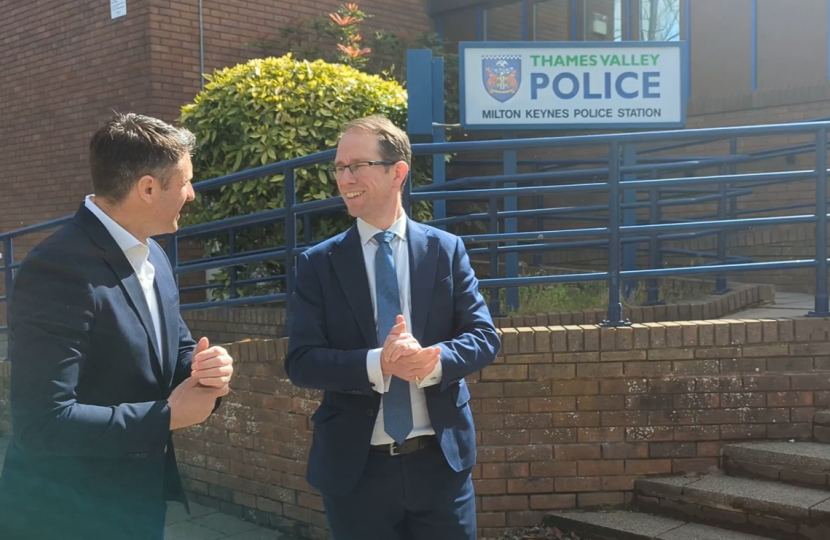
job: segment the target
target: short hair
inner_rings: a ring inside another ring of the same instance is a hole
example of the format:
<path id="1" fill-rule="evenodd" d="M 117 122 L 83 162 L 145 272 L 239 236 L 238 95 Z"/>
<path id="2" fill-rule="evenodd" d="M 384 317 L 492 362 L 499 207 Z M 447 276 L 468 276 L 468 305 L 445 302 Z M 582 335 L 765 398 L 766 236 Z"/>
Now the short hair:
<path id="1" fill-rule="evenodd" d="M 115 203 L 123 201 L 141 177 L 149 175 L 159 179 L 162 189 L 168 189 L 170 179 L 175 168 L 184 156 L 191 154 L 195 146 L 195 136 L 187 129 L 175 127 L 158 119 L 133 113 L 114 113 L 110 119 L 102 123 L 89 142 L 89 158 L 94 194 Z"/>
<path id="2" fill-rule="evenodd" d="M 386 117 L 378 114 L 350 121 L 342 130 L 340 137 L 349 132 L 363 132 L 375 136 L 378 141 L 378 148 L 382 160 L 398 162 L 403 161 L 411 168 L 411 148 L 409 139 L 405 132 L 396 126 Z"/>

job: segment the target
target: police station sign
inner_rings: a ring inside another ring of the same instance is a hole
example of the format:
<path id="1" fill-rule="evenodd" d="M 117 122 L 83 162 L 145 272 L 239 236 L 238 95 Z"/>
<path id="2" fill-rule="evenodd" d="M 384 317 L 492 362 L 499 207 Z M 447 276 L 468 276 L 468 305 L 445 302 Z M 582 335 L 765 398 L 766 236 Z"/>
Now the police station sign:
<path id="1" fill-rule="evenodd" d="M 556 43 L 522 42 L 510 43 L 466 42 L 460 44 L 461 123 L 467 129 L 539 129 L 684 127 L 686 119 L 686 42 L 614 42 Z"/>

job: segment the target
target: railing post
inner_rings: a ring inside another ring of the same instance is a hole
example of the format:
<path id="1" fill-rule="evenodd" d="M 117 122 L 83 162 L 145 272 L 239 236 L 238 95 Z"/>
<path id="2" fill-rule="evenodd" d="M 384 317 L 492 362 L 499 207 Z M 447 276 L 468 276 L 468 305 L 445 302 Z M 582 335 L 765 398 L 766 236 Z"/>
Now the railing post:
<path id="1" fill-rule="evenodd" d="M 825 128 L 821 128 L 816 134 L 816 231 L 815 235 L 816 241 L 816 284 L 815 309 L 807 316 L 820 317 L 830 317 L 830 308 L 828 304 L 827 245 L 828 238 L 827 229 L 827 199 L 828 193 L 827 178 L 827 134 Z"/>
<path id="2" fill-rule="evenodd" d="M 295 279 L 294 270 L 295 266 L 294 261 L 294 251 L 296 247 L 296 226 L 294 210 L 294 206 L 296 202 L 295 179 L 295 171 L 292 167 L 285 170 L 284 189 L 285 225 L 284 229 L 285 233 L 285 248 L 286 302 L 286 316 L 290 318 L 290 300 L 294 289 Z"/>
<path id="3" fill-rule="evenodd" d="M 620 296 L 620 277 L 621 273 L 620 264 L 620 242 L 621 236 L 620 221 L 620 149 L 618 141 L 610 143 L 609 164 L 609 176 L 608 180 L 609 190 L 609 295 L 608 317 L 601 326 L 612 327 L 629 325 L 628 321 L 624 321 L 622 317 L 622 308 Z"/>
<path id="4" fill-rule="evenodd" d="M 537 210 L 544 208 L 544 195 L 538 195 L 533 197 L 534 203 L 533 209 Z M 540 216 L 534 218 L 534 231 L 541 231 L 544 229 L 545 221 L 544 217 Z M 543 263 L 543 256 L 541 252 L 535 251 L 533 255 L 534 266 L 541 267 Z M 536 180 L 533 185 L 540 187 L 544 185 L 543 180 Z M 535 163 L 532 167 L 532 173 L 539 172 L 539 166 Z"/>
<path id="5" fill-rule="evenodd" d="M 499 234 L 498 209 L 499 211 L 498 200 L 496 197 L 490 197 L 488 210 L 489 216 L 489 230 L 490 234 Z M 499 277 L 499 269 L 498 242 L 490 242 L 490 278 L 495 279 Z M 495 287 L 490 289 L 490 296 L 489 309 L 492 317 L 500 316 L 501 312 L 499 288 Z M 490 189 L 495 189 L 495 182 L 490 182 Z"/>
<path id="6" fill-rule="evenodd" d="M 507 278 L 517 278 L 519 275 L 519 254 L 515 252 L 505 254 L 505 274 Z M 517 151 L 505 151 L 503 159 L 504 161 L 504 175 L 517 175 Z M 519 288 L 515 286 L 506 288 L 507 294 L 507 299 L 506 303 L 508 312 L 519 310 Z M 518 232 L 518 222 L 517 218 L 505 218 L 505 233 L 511 233 Z M 507 213 L 518 209 L 516 196 L 511 196 L 504 199 L 504 209 Z M 509 182 L 505 184 L 505 188 L 510 188 L 517 187 L 519 183 L 513 182 Z M 512 133 L 505 133 L 505 138 L 512 138 L 516 136 Z M 507 242 L 506 245 L 511 246 L 517 245 L 517 242 Z"/>
<path id="7" fill-rule="evenodd" d="M 737 195 L 734 195 L 729 198 L 730 203 L 729 210 L 729 219 L 737 219 L 738 204 Z M 737 153 L 737 138 L 734 137 L 730 139 L 730 155 L 734 157 Z M 737 166 L 733 163 L 729 165 L 729 174 L 733 175 L 737 174 Z M 730 183 L 726 185 L 730 190 L 734 185 Z"/>
<path id="8" fill-rule="evenodd" d="M 310 215 L 308 212 L 303 215 L 303 222 L 304 244 L 307 246 L 311 244 L 313 236 L 312 235 Z"/>
<path id="9" fill-rule="evenodd" d="M 433 130 L 433 143 L 443 143 L 446 139 L 445 129 L 443 125 L 445 121 L 444 82 L 444 58 L 438 57 L 432 60 L 432 108 Z M 446 163 L 444 154 L 433 155 L 433 184 L 438 185 L 445 183 L 446 173 Z M 447 200 L 435 200 L 433 204 L 433 219 L 441 219 L 446 217 L 446 210 Z M 445 224 L 438 227 L 446 230 Z"/>
<path id="10" fill-rule="evenodd" d="M 718 220 L 722 221 L 727 219 L 727 184 L 722 182 L 718 184 L 718 191 L 719 195 L 718 202 Z M 727 231 L 720 229 L 717 236 L 717 250 L 718 262 L 721 264 L 726 264 L 727 254 Z M 726 294 L 729 290 L 727 283 L 727 276 L 723 273 L 718 273 L 716 277 L 716 285 L 713 294 L 720 295 Z M 723 165 L 718 169 L 720 175 L 725 175 L 727 170 Z"/>
<path id="11" fill-rule="evenodd" d="M 659 233 L 653 231 L 649 236 L 649 269 L 658 269 L 662 267 L 662 243 L 659 239 Z M 662 218 L 662 212 L 660 204 L 660 189 L 655 187 L 651 187 L 649 197 L 650 202 L 649 215 L 649 224 L 659 224 Z M 661 305 L 665 302 L 660 301 L 659 278 L 650 278 L 647 280 L 648 288 L 648 296 L 647 301 L 644 305 L 650 306 Z M 659 177 L 657 170 L 653 170 L 651 176 L 653 180 Z"/>
<path id="12" fill-rule="evenodd" d="M 632 206 L 637 202 L 637 190 L 625 189 L 623 192 L 623 203 L 633 205 L 623 211 L 623 221 L 624 225 L 637 225 L 637 208 Z M 637 269 L 637 244 L 633 243 L 629 243 L 623 246 L 623 269 L 632 271 Z M 623 166 L 637 166 L 637 148 L 635 144 L 631 143 L 622 146 Z M 624 297 L 628 299 L 635 293 L 638 285 L 638 281 L 626 280 L 623 284 Z M 637 174 L 625 174 L 623 181 L 637 180 Z"/>
<path id="13" fill-rule="evenodd" d="M 237 286 L 238 274 L 237 266 L 231 266 L 229 269 L 229 278 L 230 298 L 239 298 Z M 232 258 L 236 253 L 236 231 L 233 227 L 228 230 L 229 240 L 229 254 Z"/>

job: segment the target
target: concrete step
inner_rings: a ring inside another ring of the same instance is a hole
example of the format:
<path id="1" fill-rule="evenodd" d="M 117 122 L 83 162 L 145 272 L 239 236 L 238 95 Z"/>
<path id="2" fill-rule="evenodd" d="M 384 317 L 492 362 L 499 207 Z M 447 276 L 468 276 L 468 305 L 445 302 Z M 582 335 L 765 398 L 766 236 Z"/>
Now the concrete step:
<path id="1" fill-rule="evenodd" d="M 564 531 L 572 531 L 585 540 L 768 540 L 764 537 L 721 529 L 705 525 L 637 512 L 621 511 L 600 511 L 596 512 L 553 512 L 545 518 L 545 526 L 556 527 Z"/>
<path id="2" fill-rule="evenodd" d="M 700 477 L 678 477 L 643 479 L 635 481 L 636 505 L 640 510 L 685 520 L 708 523 L 720 527 L 783 540 L 830 540 L 830 492 L 760 480 L 718 475 Z"/>
<path id="3" fill-rule="evenodd" d="M 830 489 L 830 445 L 812 442 L 774 442 L 752 442 L 726 445 L 723 450 L 725 470 L 732 476 L 778 481 L 788 484 L 819 489 Z"/>
<path id="4" fill-rule="evenodd" d="M 830 444 L 830 410 L 823 410 L 821 411 L 817 411 L 813 416 L 813 436 L 817 442 Z"/>

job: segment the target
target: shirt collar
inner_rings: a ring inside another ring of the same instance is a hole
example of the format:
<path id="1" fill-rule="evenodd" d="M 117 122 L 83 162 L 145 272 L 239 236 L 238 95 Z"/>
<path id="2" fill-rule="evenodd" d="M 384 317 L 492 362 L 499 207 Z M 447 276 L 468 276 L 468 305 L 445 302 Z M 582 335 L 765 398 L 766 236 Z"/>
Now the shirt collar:
<path id="1" fill-rule="evenodd" d="M 362 218 L 357 218 L 357 226 L 362 245 L 365 245 L 372 240 L 377 233 L 382 232 L 381 230 L 361 219 Z M 407 223 L 407 217 L 405 213 L 401 214 L 403 215 L 387 230 L 405 242 L 406 241 Z"/>
<path id="2" fill-rule="evenodd" d="M 137 246 L 142 246 L 146 248 L 147 246 L 141 242 L 104 212 L 101 208 L 96 205 L 93 200 L 94 195 L 88 195 L 85 199 L 85 207 L 97 217 L 107 230 L 124 253 Z"/>

